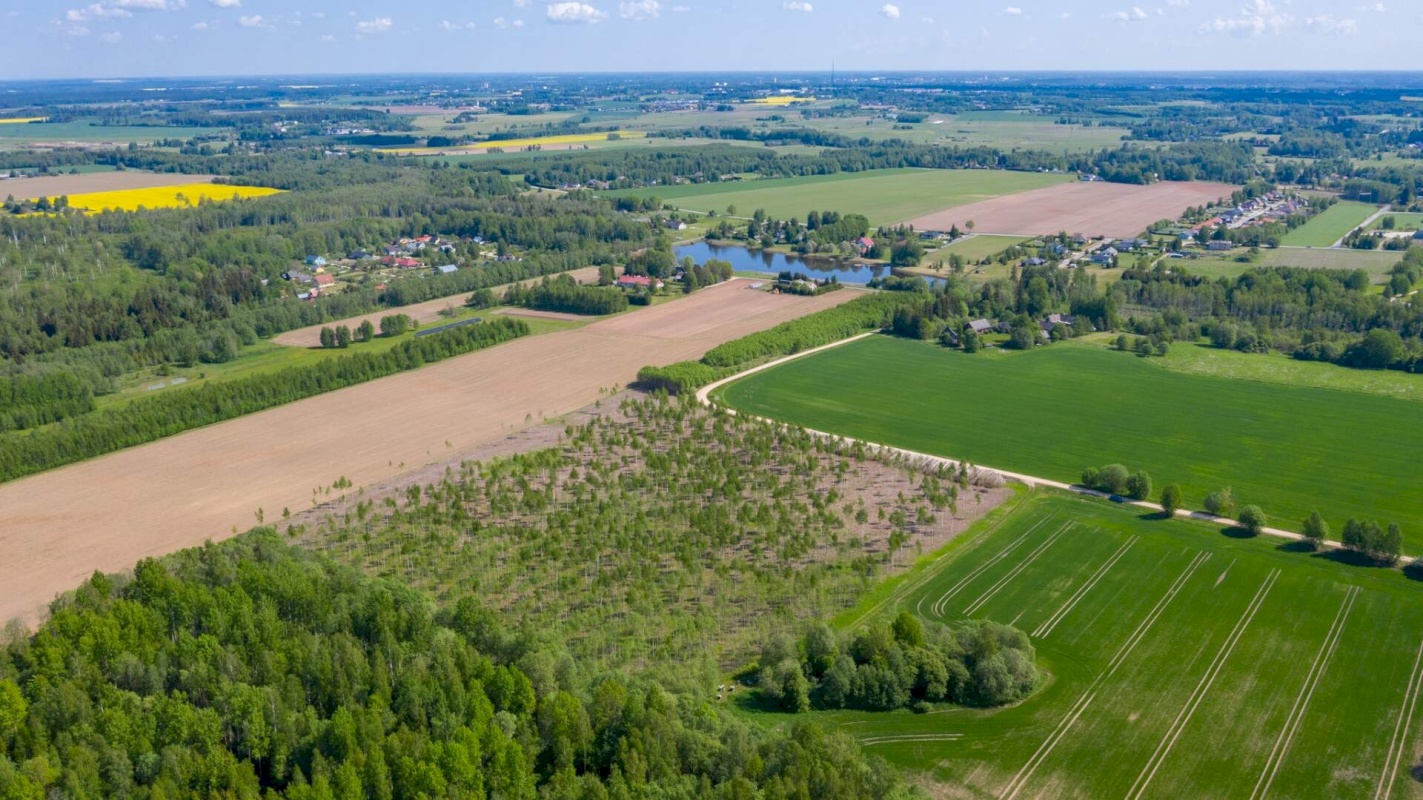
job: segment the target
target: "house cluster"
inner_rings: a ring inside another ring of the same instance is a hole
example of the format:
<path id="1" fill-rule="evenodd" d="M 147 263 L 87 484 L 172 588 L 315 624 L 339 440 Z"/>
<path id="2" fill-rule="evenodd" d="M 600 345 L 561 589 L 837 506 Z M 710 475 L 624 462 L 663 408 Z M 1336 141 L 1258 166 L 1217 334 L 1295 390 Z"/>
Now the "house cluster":
<path id="1" fill-rule="evenodd" d="M 664 288 L 664 282 L 658 279 L 645 276 L 623 274 L 618 280 L 616 284 L 620 289 L 635 291 L 645 290 L 650 291 L 658 291 Z"/>
<path id="2" fill-rule="evenodd" d="M 1192 227 L 1187 231 L 1182 233 L 1183 238 L 1191 239 L 1196 237 L 1203 227 L 1237 229 L 1281 221 L 1293 214 L 1300 213 L 1308 208 L 1308 199 L 1306 198 L 1275 191 L 1247 201 L 1233 208 L 1224 210 L 1218 215 Z"/>

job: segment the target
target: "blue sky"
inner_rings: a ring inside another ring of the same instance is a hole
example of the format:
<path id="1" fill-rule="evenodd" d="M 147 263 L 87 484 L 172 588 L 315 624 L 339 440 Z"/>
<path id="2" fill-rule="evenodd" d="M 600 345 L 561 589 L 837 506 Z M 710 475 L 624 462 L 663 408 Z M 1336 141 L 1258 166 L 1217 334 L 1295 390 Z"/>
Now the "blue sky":
<path id="1" fill-rule="evenodd" d="M 842 70 L 935 69 L 949 70 L 1060 69 L 1126 70 L 1325 69 L 1423 69 L 1423 0 L 1073 0 L 1065 2 L 953 0 L 348 0 L 340 5 L 312 0 L 2 0 L 0 6 L 0 79 L 36 78 L 390 72 L 540 72 L 827 69 L 832 58 Z"/>

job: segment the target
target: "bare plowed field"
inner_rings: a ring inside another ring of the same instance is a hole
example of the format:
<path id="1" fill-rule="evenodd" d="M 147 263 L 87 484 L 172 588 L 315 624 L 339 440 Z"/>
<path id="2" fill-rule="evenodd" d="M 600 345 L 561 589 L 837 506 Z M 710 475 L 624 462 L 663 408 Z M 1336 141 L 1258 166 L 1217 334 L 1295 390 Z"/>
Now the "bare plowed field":
<path id="1" fill-rule="evenodd" d="M 256 523 L 255 513 L 262 508 L 268 522 L 278 521 L 284 507 L 296 512 L 332 497 L 323 489 L 344 475 L 359 488 L 468 450 L 549 417 L 570 413 L 598 399 L 600 389 L 630 383 L 641 366 L 695 358 L 715 345 L 855 298 L 859 292 L 845 290 L 810 299 L 747 291 L 745 281 L 733 281 L 687 297 L 572 330 L 525 338 L 417 370 L 287 405 L 0 486 L 0 621 L 17 615 L 33 621 L 49 601 L 96 570 L 115 571 L 129 568 L 139 559 L 222 538 Z"/>
<path id="2" fill-rule="evenodd" d="M 1147 186 L 1097 182 L 1077 182 L 1023 192 L 944 210 L 910 221 L 919 230 L 948 230 L 956 225 L 961 229 L 972 219 L 977 233 L 1033 236 L 1063 231 L 1091 236 L 1132 237 L 1140 233 L 1150 224 L 1162 219 L 1175 219 L 1188 207 L 1209 203 L 1228 196 L 1238 188 L 1227 184 L 1203 182 L 1161 182 Z"/>
<path id="3" fill-rule="evenodd" d="M 212 183 L 213 176 L 192 175 L 173 173 L 150 173 L 129 171 L 14 179 L 0 182 L 0 194 L 26 199 L 67 196 L 101 192 L 173 186 L 198 183 Z"/>
<path id="4" fill-rule="evenodd" d="M 320 343 L 320 331 L 323 327 L 345 325 L 354 331 L 363 321 L 368 320 L 378 328 L 381 317 L 403 313 L 422 324 L 437 321 L 441 310 L 451 306 L 459 307 L 470 293 L 464 293 L 435 299 L 399 308 L 382 309 L 378 312 L 356 316 L 320 325 L 311 326 L 286 332 L 275 337 L 273 341 L 279 344 L 297 347 L 318 347 Z M 566 273 L 580 283 L 588 283 L 596 280 L 598 276 L 598 267 L 588 267 Z M 509 285 L 491 288 L 500 297 Z"/>

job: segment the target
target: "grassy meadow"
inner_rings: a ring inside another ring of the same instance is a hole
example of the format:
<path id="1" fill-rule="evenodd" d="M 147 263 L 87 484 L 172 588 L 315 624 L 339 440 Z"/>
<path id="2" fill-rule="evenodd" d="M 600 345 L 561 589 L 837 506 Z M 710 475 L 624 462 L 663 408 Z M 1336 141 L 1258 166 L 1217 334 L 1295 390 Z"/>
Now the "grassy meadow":
<path id="1" fill-rule="evenodd" d="M 505 150 L 526 148 L 532 146 L 564 146 L 626 141 L 646 138 L 646 133 L 639 131 L 619 131 L 612 132 L 584 133 L 496 140 L 449 147 L 407 147 L 377 148 L 378 152 L 400 155 L 443 155 L 464 152 L 483 152 L 493 149 Z"/>
<path id="2" fill-rule="evenodd" d="M 1322 247 L 1329 247 L 1365 221 L 1378 210 L 1377 206 L 1360 202 L 1341 201 L 1312 218 L 1302 226 L 1290 232 L 1283 238 L 1282 243 L 1287 246 Z"/>
<path id="3" fill-rule="evenodd" d="M 1405 798 L 1420 795 L 1411 771 L 1418 742 L 1416 697 L 1423 612 L 1417 585 L 1397 570 L 1355 568 L 1266 539 L 1242 539 L 1203 523 L 1142 517 L 1139 510 L 1053 492 L 1036 492 L 989 517 L 882 593 L 871 594 L 842 624 L 908 609 L 927 619 L 952 623 L 972 616 L 1014 625 L 1029 634 L 1049 681 L 1037 694 L 1017 706 L 987 710 L 951 707 L 929 713 L 815 712 L 817 720 L 838 726 L 893 763 L 927 773 L 951 798 L 1262 797 Z M 781 724 L 791 717 L 747 711 L 765 725 Z"/>
<path id="4" fill-rule="evenodd" d="M 0 125 L 0 148 L 14 148 L 42 142 L 75 142 L 87 144 L 116 143 L 125 144 L 132 142 L 146 144 L 162 139 L 174 138 L 185 139 L 222 133 L 221 128 L 123 126 L 108 126 L 79 121 L 56 123 L 15 120 L 15 124 Z"/>
<path id="5" fill-rule="evenodd" d="M 785 364 L 725 387 L 719 396 L 735 408 L 817 429 L 1063 481 L 1076 481 L 1085 467 L 1117 462 L 1149 471 L 1159 488 L 1172 481 L 1181 485 L 1187 508 L 1200 508 L 1206 493 L 1231 485 L 1240 504 L 1260 504 L 1276 527 L 1298 530 L 1310 512 L 1318 509 L 1338 532 L 1349 516 L 1398 521 L 1404 527 L 1406 551 L 1418 552 L 1423 541 L 1423 474 L 1416 469 L 1416 454 L 1423 446 L 1423 430 L 1411 424 L 1421 409 L 1415 401 L 1365 392 L 1251 380 L 1162 369 L 1157 362 L 1080 341 L 1025 352 L 993 351 L 970 355 L 925 343 L 876 337 Z"/>
<path id="6" fill-rule="evenodd" d="M 1189 260 L 1167 262 L 1172 265 L 1180 264 L 1191 273 L 1213 278 L 1218 277 L 1234 278 L 1256 267 L 1291 266 L 1315 269 L 1320 268 L 1352 270 L 1365 269 L 1377 283 L 1401 260 L 1403 254 L 1396 251 L 1290 247 L 1262 250 L 1258 259 L 1251 262 L 1238 262 L 1232 257 L 1209 256 Z"/>
<path id="7" fill-rule="evenodd" d="M 822 176 L 672 186 L 607 192 L 611 196 L 655 196 L 678 208 L 721 214 L 734 205 L 737 215 L 750 216 L 757 207 L 777 219 L 802 218 L 811 210 L 866 214 L 874 226 L 905 221 L 937 210 L 1066 182 L 1071 176 L 995 170 L 939 170 L 893 169 Z"/>

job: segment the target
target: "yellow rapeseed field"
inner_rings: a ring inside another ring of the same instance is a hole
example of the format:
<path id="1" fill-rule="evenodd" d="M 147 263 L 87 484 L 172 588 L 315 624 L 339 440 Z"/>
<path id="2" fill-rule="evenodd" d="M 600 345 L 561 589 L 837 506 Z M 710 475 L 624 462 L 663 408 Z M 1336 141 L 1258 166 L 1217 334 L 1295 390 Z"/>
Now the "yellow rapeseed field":
<path id="1" fill-rule="evenodd" d="M 574 134 L 481 142 L 453 147 L 433 148 L 379 148 L 379 152 L 401 155 L 427 155 L 485 151 L 492 148 L 519 149 L 534 145 L 554 145 L 581 144 L 610 141 L 615 137 L 626 140 L 645 138 L 647 133 L 639 131 L 620 131 L 609 133 Z"/>
<path id="2" fill-rule="evenodd" d="M 815 101 L 815 97 L 807 97 L 783 95 L 755 99 L 751 101 L 754 104 L 774 106 L 786 106 L 797 103 L 806 103 Z"/>
<path id="3" fill-rule="evenodd" d="M 49 117 L 34 117 L 20 118 L 16 117 L 14 118 L 0 118 L 0 124 L 19 124 L 41 122 L 47 121 Z"/>
<path id="4" fill-rule="evenodd" d="M 69 207 L 84 210 L 88 213 L 98 213 L 105 210 L 135 211 L 140 207 L 149 209 L 197 206 L 203 198 L 216 202 L 228 200 L 238 197 L 243 199 L 267 196 L 281 192 L 275 188 L 222 185 L 207 183 L 192 183 L 179 185 L 77 194 L 68 196 Z"/>

